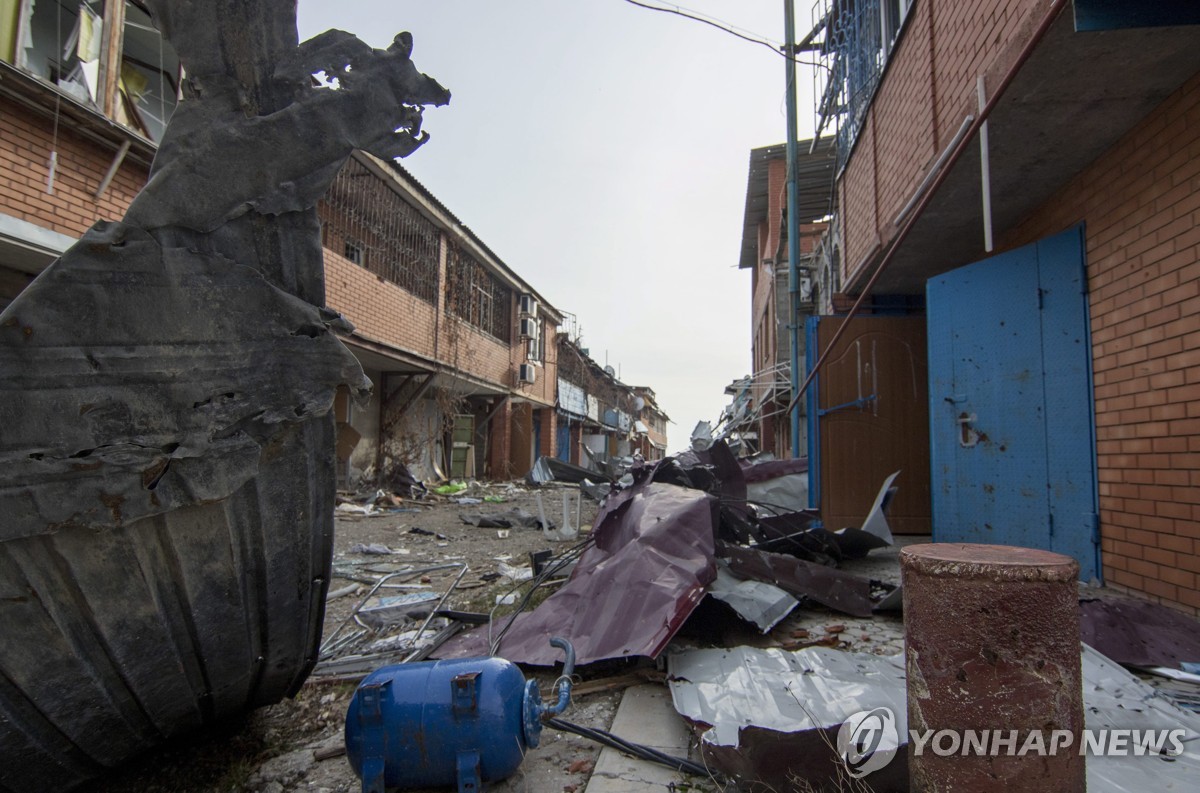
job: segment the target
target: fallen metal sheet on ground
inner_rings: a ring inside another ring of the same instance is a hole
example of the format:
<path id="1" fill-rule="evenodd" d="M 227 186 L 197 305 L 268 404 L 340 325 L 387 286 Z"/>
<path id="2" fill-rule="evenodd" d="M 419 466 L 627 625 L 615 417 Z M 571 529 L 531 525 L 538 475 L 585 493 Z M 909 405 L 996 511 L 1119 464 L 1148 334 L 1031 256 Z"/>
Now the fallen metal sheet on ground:
<path id="1" fill-rule="evenodd" d="M 853 714 L 882 707 L 891 709 L 901 751 L 889 765 L 866 778 L 873 791 L 908 790 L 904 747 L 908 733 L 904 656 L 874 656 L 814 647 L 794 652 L 739 647 L 688 651 L 669 656 L 669 682 L 677 711 L 701 734 L 701 750 L 717 769 L 743 780 L 771 785 L 775 790 L 796 789 L 799 779 L 818 787 L 833 780 L 846 781 L 833 750 L 838 727 Z M 1086 644 L 1081 646 L 1085 725 L 1088 730 L 1184 730 L 1183 754 L 1170 758 L 1150 754 L 1122 756 L 1088 755 L 1086 788 L 1092 793 L 1130 793 L 1148 790 L 1190 790 L 1200 775 L 1200 716 L 1177 707 L 1171 700 Z M 1076 735 L 1075 746 L 1084 739 Z"/>
<path id="2" fill-rule="evenodd" d="M 1148 602 L 1121 599 L 1117 600 L 1085 600 L 1080 602 L 1081 636 L 1084 641 L 1114 661 L 1131 666 L 1162 666 L 1179 668 L 1181 662 L 1200 661 L 1200 621 L 1164 606 Z"/>
<path id="3" fill-rule="evenodd" d="M 753 790 L 796 790 L 802 778 L 819 785 L 846 775 L 834 750 L 838 728 L 851 714 L 883 707 L 893 711 L 897 736 L 907 736 L 903 656 L 884 657 L 815 647 L 794 652 L 739 647 L 695 650 L 668 656 L 669 682 L 676 710 L 701 733 L 701 751 L 709 763 Z M 875 792 L 907 790 L 907 770 L 902 741 L 899 754 L 891 764 L 864 779 Z"/>
<path id="4" fill-rule="evenodd" d="M 531 484 L 544 484 L 550 482 L 581 483 L 587 480 L 608 479 L 605 475 L 596 471 L 569 463 L 552 457 L 540 456 L 526 477 Z"/>
<path id="5" fill-rule="evenodd" d="M 1200 776 L 1200 716 L 1181 709 L 1153 687 L 1142 681 L 1096 650 L 1084 644 L 1083 651 L 1085 725 L 1088 730 L 1114 729 L 1153 730 L 1184 729 L 1184 754 L 1170 759 L 1152 755 L 1123 757 L 1113 756 L 1088 756 L 1087 761 L 1087 788 L 1090 793 L 1139 793 L 1143 791 L 1192 790 Z"/>
<path id="6" fill-rule="evenodd" d="M 709 587 L 709 595 L 731 607 L 742 618 L 756 625 L 765 634 L 769 632 L 799 604 L 798 600 L 782 589 L 766 582 L 742 579 L 732 574 L 723 566 L 719 566 L 716 578 Z"/>
<path id="7" fill-rule="evenodd" d="M 464 523 L 482 528 L 511 528 L 515 526 L 530 528 L 542 528 L 541 520 L 537 516 L 522 509 L 518 508 L 507 511 L 489 514 L 479 513 L 460 513 L 460 518 Z"/>
<path id="8" fill-rule="evenodd" d="M 495 654 L 516 662 L 550 666 L 559 660 L 548 639 L 558 634 L 574 644 L 578 665 L 607 659 L 637 656 L 657 657 L 697 605 L 717 573 L 714 558 L 714 499 L 703 492 L 665 483 L 638 483 L 609 497 L 592 530 L 596 543 L 585 551 L 569 581 L 533 611 L 502 620 L 451 640 L 436 654 L 440 657 L 459 657 L 488 654 L 490 643 L 498 640 Z"/>
<path id="9" fill-rule="evenodd" d="M 804 597 L 841 612 L 860 617 L 871 617 L 875 605 L 870 597 L 870 581 L 829 567 L 815 564 L 790 556 L 763 552 L 723 543 L 719 547 L 719 554 L 728 559 L 732 572 L 744 578 L 771 583 L 794 595 Z"/>

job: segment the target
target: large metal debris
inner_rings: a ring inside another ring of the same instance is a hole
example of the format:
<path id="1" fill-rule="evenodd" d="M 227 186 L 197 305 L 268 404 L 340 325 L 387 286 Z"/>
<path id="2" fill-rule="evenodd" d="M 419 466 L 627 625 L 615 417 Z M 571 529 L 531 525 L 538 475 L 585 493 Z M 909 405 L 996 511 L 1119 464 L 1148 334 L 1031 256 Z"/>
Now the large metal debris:
<path id="1" fill-rule="evenodd" d="M 0 315 L 0 596 L 0 757 L 0 787 L 16 791 L 66 790 L 170 737 L 296 691 L 314 663 L 329 575 L 334 496 L 332 400 L 339 384 L 361 394 L 370 384 L 332 331 L 346 325 L 324 306 L 322 249 L 314 206 L 351 149 L 362 148 L 389 159 L 420 146 L 420 107 L 447 102 L 449 94 L 410 62 L 411 37 L 403 33 L 387 51 L 373 50 L 347 34 L 333 31 L 299 45 L 291 0 L 151 0 L 147 4 L 186 68 L 185 97 L 166 132 L 147 186 L 122 222 L 98 223 Z M 316 89 L 311 75 L 320 71 L 338 77 L 338 91 Z"/>
<path id="2" fill-rule="evenodd" d="M 437 654 L 440 658 L 487 654 L 490 649 L 508 660 L 548 666 L 558 660 L 546 644 L 551 635 L 562 635 L 574 644 L 580 665 L 606 659 L 658 655 L 694 609 L 717 574 L 713 551 L 715 499 L 701 491 L 667 484 L 644 481 L 609 497 L 597 518 L 593 532 L 595 544 L 584 553 L 569 581 L 533 611 L 500 620 L 449 641 Z"/>
<path id="3" fill-rule="evenodd" d="M 1128 598 L 1115 599 L 1087 599 L 1080 602 L 1081 633 L 1083 640 L 1114 660 L 1130 666 L 1162 666 L 1178 668 L 1182 662 L 1200 661 L 1200 623 L 1194 618 L 1162 605 Z"/>
<path id="4" fill-rule="evenodd" d="M 856 654 L 823 648 L 808 648 L 794 652 L 739 647 L 690 651 L 669 655 L 669 682 L 676 708 L 700 736 L 701 752 L 711 766 L 737 779 L 746 790 L 833 789 L 858 790 L 863 784 L 849 777 L 837 758 L 836 737 L 839 726 L 852 715 L 886 706 L 892 714 L 900 751 L 888 765 L 863 779 L 873 791 L 908 790 L 905 749 L 909 737 L 903 656 Z M 1182 710 L 1156 690 L 1085 644 L 1081 647 L 1086 730 L 1181 730 L 1184 753 L 1173 757 L 1133 750 L 1113 755 L 1089 754 L 1087 761 L 1087 789 L 1093 793 L 1121 793 L 1192 789 L 1200 770 L 1200 715 Z M 1077 752 L 1084 736 L 1074 736 L 1070 751 Z M 1007 731 L 1000 713 L 996 725 L 979 725 Z"/>

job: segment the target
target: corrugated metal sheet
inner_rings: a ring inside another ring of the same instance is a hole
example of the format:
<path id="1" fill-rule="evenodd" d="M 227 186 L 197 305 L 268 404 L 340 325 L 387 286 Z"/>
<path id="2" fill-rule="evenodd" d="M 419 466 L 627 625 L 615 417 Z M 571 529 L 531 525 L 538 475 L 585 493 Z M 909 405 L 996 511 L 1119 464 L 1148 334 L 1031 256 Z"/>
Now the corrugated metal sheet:
<path id="1" fill-rule="evenodd" d="M 557 382 L 558 388 L 558 407 L 562 410 L 580 417 L 588 417 L 588 397 L 584 389 L 560 377 Z"/>
<path id="2" fill-rule="evenodd" d="M 747 758 L 764 760 L 763 745 L 771 748 L 770 760 L 792 759 L 792 774 L 802 774 L 811 768 L 800 765 L 812 744 L 813 731 L 835 729 L 853 714 L 886 706 L 893 712 L 901 746 L 908 742 L 907 701 L 904 657 L 852 653 L 816 647 L 793 652 L 741 647 L 687 651 L 669 656 L 670 685 L 676 709 L 687 721 L 703 725 L 702 748 L 714 759 L 729 764 L 721 769 L 738 774 Z M 1194 790 L 1200 769 L 1200 715 L 1182 710 L 1153 688 L 1087 645 L 1081 645 L 1085 720 L 1087 730 L 1185 730 L 1183 754 L 1169 758 L 1156 755 L 1087 756 L 1087 789 L 1093 793 L 1140 793 L 1144 791 Z M 1073 747 L 1078 747 L 1083 736 L 1075 736 Z M 901 762 L 903 751 L 892 763 Z"/>

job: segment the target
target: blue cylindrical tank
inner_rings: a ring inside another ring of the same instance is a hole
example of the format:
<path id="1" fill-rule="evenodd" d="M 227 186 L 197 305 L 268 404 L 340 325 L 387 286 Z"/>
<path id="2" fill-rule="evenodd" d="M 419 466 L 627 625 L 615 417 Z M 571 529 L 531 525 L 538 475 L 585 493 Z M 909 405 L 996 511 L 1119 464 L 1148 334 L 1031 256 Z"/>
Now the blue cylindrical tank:
<path id="1" fill-rule="evenodd" d="M 518 666 L 501 658 L 481 657 L 395 665 L 379 669 L 363 681 L 352 700 L 346 718 L 345 736 L 348 759 L 367 792 L 389 788 L 411 788 L 458 785 L 460 790 L 477 790 L 480 784 L 509 777 L 519 767 L 526 749 L 538 745 L 540 702 L 535 683 L 527 684 Z"/>

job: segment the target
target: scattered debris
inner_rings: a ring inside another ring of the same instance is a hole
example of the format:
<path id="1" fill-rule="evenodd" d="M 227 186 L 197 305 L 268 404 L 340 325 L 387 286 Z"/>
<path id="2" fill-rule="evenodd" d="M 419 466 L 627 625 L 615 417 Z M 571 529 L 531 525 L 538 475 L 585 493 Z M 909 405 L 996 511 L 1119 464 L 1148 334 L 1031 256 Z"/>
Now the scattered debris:
<path id="1" fill-rule="evenodd" d="M 377 543 L 363 544 L 365 543 L 358 543 L 348 548 L 348 553 L 368 555 L 391 555 L 395 553 L 392 549 L 385 545 Z"/>
<path id="2" fill-rule="evenodd" d="M 1124 598 L 1084 599 L 1080 604 L 1081 638 L 1105 656 L 1127 666 L 1180 668 L 1181 663 L 1200 661 L 1200 621 L 1165 606 L 1145 601 Z"/>
<path id="3" fill-rule="evenodd" d="M 849 779 L 834 748 L 838 728 L 852 713 L 888 707 L 902 720 L 907 708 L 903 656 L 886 657 L 813 647 L 794 652 L 739 647 L 695 650 L 668 655 L 669 684 L 676 709 L 700 735 L 701 753 L 708 763 L 732 778 L 776 790 L 796 790 L 806 781 L 819 789 L 831 780 Z M 872 791 L 908 790 L 907 768 L 902 752 L 890 766 L 865 778 Z"/>
<path id="4" fill-rule="evenodd" d="M 553 482 L 578 483 L 599 479 L 609 480 L 607 476 L 596 471 L 569 463 L 550 456 L 539 456 L 526 478 L 531 485 L 541 485 Z"/>
<path id="5" fill-rule="evenodd" d="M 709 587 L 708 595 L 728 605 L 742 617 L 758 626 L 762 633 L 767 634 L 798 605 L 799 601 L 784 590 L 772 584 L 756 580 L 744 580 L 732 574 L 726 564 L 718 566 L 716 578 Z"/>
<path id="6" fill-rule="evenodd" d="M 717 573 L 713 557 L 714 499 L 702 491 L 658 483 L 648 483 L 616 493 L 606 501 L 591 532 L 595 544 L 584 552 L 570 580 L 532 612 L 507 617 L 497 627 L 496 653 L 511 660 L 536 665 L 550 665 L 556 659 L 546 646 L 548 636 L 562 632 L 575 646 L 580 665 L 604 659 L 658 655 L 694 608 Z M 454 639 L 437 652 L 442 658 L 487 654 L 490 625 Z"/>

